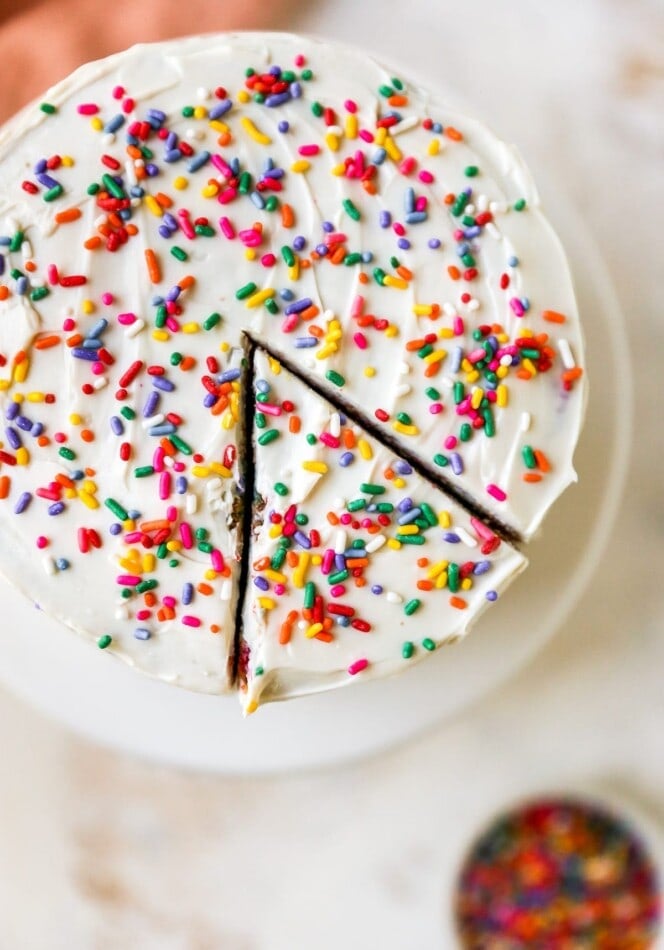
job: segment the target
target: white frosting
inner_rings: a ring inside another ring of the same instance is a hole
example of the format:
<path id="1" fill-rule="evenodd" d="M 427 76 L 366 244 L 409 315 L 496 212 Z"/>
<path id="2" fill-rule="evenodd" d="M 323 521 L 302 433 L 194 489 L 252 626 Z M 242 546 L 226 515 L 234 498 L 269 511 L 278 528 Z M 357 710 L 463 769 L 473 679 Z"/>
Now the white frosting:
<path id="1" fill-rule="evenodd" d="M 585 381 L 562 393 L 561 375 L 583 361 L 582 341 L 569 273 L 559 243 L 539 210 L 537 194 L 519 155 L 476 121 L 451 113 L 442 102 L 408 81 L 393 107 L 378 88 L 392 83 L 392 74 L 357 51 L 282 34 L 225 34 L 140 46 L 81 68 L 43 96 L 58 111 L 49 115 L 33 103 L 0 131 L 0 234 L 14 243 L 1 245 L 7 298 L 0 300 L 0 409 L 5 417 L 16 399 L 25 399 L 19 414 L 42 426 L 51 444 L 39 446 L 35 437 L 8 421 L 30 453 L 27 464 L 0 463 L 0 476 L 11 477 L 7 498 L 0 501 L 0 522 L 6 541 L 0 553 L 0 571 L 46 610 L 89 637 L 112 636 L 110 650 L 155 675 L 195 689 L 223 691 L 234 637 L 238 538 L 228 519 L 237 496 L 238 464 L 212 471 L 242 438 L 237 425 L 240 381 L 233 381 L 232 403 L 217 416 L 202 406 L 206 358 L 217 358 L 219 374 L 240 366 L 243 329 L 248 329 L 376 423 L 376 409 L 387 412 L 386 432 L 429 466 L 438 453 L 462 459 L 463 475 L 439 469 L 460 491 L 527 538 L 573 477 L 572 456 L 583 414 Z M 511 368 L 504 381 L 507 406 L 494 412 L 495 436 L 480 431 L 451 451 L 444 445 L 466 419 L 455 411 L 452 384 L 488 386 L 455 371 L 455 353 L 477 350 L 473 329 L 500 322 L 507 345 L 530 332 L 551 334 L 551 369 L 525 382 Z M 170 542 L 181 540 L 180 522 L 209 531 L 208 542 L 223 555 L 223 571 L 213 570 L 210 554 L 191 547 L 145 565 L 143 579 L 158 580 L 155 605 L 138 596 L 122 599 L 118 559 L 141 545 L 125 541 L 134 524 L 111 536 L 107 497 L 141 513 L 135 524 L 164 520 L 172 504 Z M 136 479 L 134 469 L 150 464 L 159 439 L 146 433 L 141 414 L 153 381 L 148 366 L 162 366 L 176 390 L 162 393 L 157 411 L 181 415 L 176 434 L 204 457 L 197 471 L 190 455 L 174 455 L 189 483 L 185 492 L 160 498 L 158 473 Z M 120 175 L 136 233 L 114 252 L 88 244 L 108 217 L 87 187 L 110 174 Z M 469 244 L 478 272 L 473 280 L 449 278 L 448 266 L 463 270 L 454 233 L 464 220 L 451 214 L 444 197 L 471 186 L 473 214 L 491 213 Z M 276 64 L 297 74 L 302 95 L 274 108 L 243 95 L 248 66 L 260 73 Z M 64 487 L 65 510 L 53 518 L 46 513 L 53 500 L 34 496 L 24 514 L 13 513 L 19 497 L 77 469 L 95 471 L 84 494 L 93 509 Z M 115 361 L 96 374 L 63 342 L 77 333 L 85 336 L 101 318 L 108 321 L 102 345 Z M 127 151 L 127 132 L 152 109 L 161 110 L 178 141 L 162 141 L 155 129 L 136 141 L 154 154 L 138 158 Z M 180 294 L 179 332 L 166 328 L 155 335 L 155 295 L 165 296 L 188 274 L 196 280 Z M 343 235 L 346 253 L 372 255 L 372 261 L 336 265 L 309 255 L 326 237 L 323 221 Z M 446 350 L 436 376 L 424 377 L 425 359 L 406 344 L 434 333 L 433 351 Z M 544 452 L 551 466 L 538 482 L 524 482 L 523 446 Z M 320 313 L 283 331 L 289 300 L 310 298 Z M 409 186 L 428 201 L 426 221 L 408 224 L 404 204 Z M 377 193 L 371 196 L 358 178 L 341 175 L 345 159 L 371 169 Z M 122 402 L 115 399 L 118 380 L 135 359 L 144 363 Z M 375 282 L 374 267 L 402 282 L 391 256 L 411 273 L 404 289 Z M 103 545 L 81 555 L 77 545 L 78 528 L 96 529 Z M 259 205 L 272 195 L 293 208 L 293 225 Z M 207 217 L 215 235 L 187 237 L 183 209 L 191 222 Z M 235 158 L 252 177 L 248 188 L 229 182 L 227 167 Z M 118 436 L 109 425 L 126 405 L 139 415 Z M 400 114 L 382 146 L 375 122 L 393 112 Z M 396 231 L 378 223 L 387 210 L 411 246 L 400 250 Z M 197 364 L 186 372 L 169 362 L 174 351 L 193 357 Z M 253 260 L 245 245 L 255 221 L 263 226 Z M 26 379 L 11 369 L 20 350 L 32 360 Z M 77 458 L 65 460 L 52 436 L 64 433 Z M 418 434 L 395 431 L 396 414 L 410 415 Z M 160 269 L 155 283 L 147 273 L 145 249 L 153 249 Z M 513 297 L 530 301 L 527 315 L 518 318 L 509 303 Z M 256 293 L 271 289 L 278 313 L 274 315 Z M 60 337 L 53 348 L 35 349 L 36 338 Z M 190 607 L 180 603 L 185 583 L 196 590 Z M 563 324 L 544 321 L 543 310 L 564 314 Z M 209 112 L 224 109 L 225 88 L 230 106 L 221 118 L 210 122 Z M 180 227 L 168 238 L 158 232 L 170 219 Z M 59 164 L 35 172 L 36 163 L 58 156 Z M 294 270 L 284 258 L 284 245 L 300 260 Z M 131 460 L 120 459 L 121 442 L 132 443 Z M 441 316 L 421 315 L 422 305 L 437 305 Z M 212 312 L 223 317 L 213 328 L 201 329 Z M 30 402 L 41 394 L 55 393 L 56 403 Z M 58 283 L 73 275 L 87 278 L 81 286 Z M 493 484 L 508 497 L 500 501 L 486 491 Z M 240 300 L 235 291 L 250 284 L 257 288 Z M 191 155 L 166 154 L 182 142 Z M 344 377 L 340 388 L 327 378 L 330 370 Z M 56 216 L 74 210 L 81 216 L 66 222 Z M 185 251 L 184 262 L 168 252 L 173 245 Z M 385 326 L 362 326 L 368 313 Z M 298 337 L 315 341 L 314 348 L 298 348 Z M 335 111 L 317 118 L 313 103 Z M 424 394 L 427 385 L 440 390 L 440 400 Z M 71 562 L 68 570 L 53 569 L 60 557 Z M 17 457 L 8 435 L 2 450 Z M 117 318 L 127 312 L 137 317 L 132 325 Z M 425 116 L 445 130 L 425 129 Z M 501 274 L 509 275 L 510 288 L 500 289 Z M 81 440 L 82 429 L 93 432 L 94 442 Z M 152 162 L 159 174 L 140 177 Z M 356 121 L 344 103 L 356 103 Z M 267 159 L 284 175 L 268 172 Z"/>
<path id="2" fill-rule="evenodd" d="M 244 631 L 249 650 L 244 707 L 250 712 L 263 702 L 335 687 L 397 672 L 424 658 L 438 646 L 456 641 L 526 565 L 525 557 L 505 542 L 500 542 L 447 495 L 412 472 L 359 427 L 340 420 L 337 410 L 259 350 L 255 358 L 256 388 L 266 394 L 270 411 L 255 432 L 256 495 L 264 502 L 250 554 L 251 572 L 244 608 Z M 288 522 L 298 530 L 290 540 L 292 563 L 282 557 L 274 564 Z M 320 600 L 319 614 L 307 613 L 307 582 Z M 284 495 L 275 489 L 275 477 L 288 489 Z M 319 543 L 309 546 L 312 529 L 319 533 Z M 424 538 L 423 544 L 409 544 L 403 538 Z M 291 418 L 299 419 L 299 431 L 292 433 Z M 428 525 L 421 504 L 430 506 L 426 512 L 434 524 Z M 332 551 L 344 562 L 332 564 Z M 326 617 L 330 629 L 319 628 Z M 363 547 L 353 555 L 354 543 Z M 352 626 L 359 620 L 367 629 Z"/>

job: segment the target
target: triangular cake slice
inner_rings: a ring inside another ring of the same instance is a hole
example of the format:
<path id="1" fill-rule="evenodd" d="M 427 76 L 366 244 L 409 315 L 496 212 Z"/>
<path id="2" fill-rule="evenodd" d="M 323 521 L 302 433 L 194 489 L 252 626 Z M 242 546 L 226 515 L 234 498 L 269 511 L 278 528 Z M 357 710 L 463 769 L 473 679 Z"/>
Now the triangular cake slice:
<path id="1" fill-rule="evenodd" d="M 264 351 L 257 348 L 253 359 L 255 396 L 253 462 L 255 508 L 244 606 L 240 672 L 244 709 L 251 713 L 262 703 L 331 688 L 397 672 L 459 637 L 528 563 L 520 553 L 423 477 Z"/>

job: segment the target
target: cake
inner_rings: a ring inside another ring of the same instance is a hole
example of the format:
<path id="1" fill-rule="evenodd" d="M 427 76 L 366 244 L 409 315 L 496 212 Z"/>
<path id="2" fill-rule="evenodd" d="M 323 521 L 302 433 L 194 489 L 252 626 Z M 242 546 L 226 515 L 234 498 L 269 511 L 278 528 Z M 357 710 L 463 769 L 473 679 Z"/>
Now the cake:
<path id="1" fill-rule="evenodd" d="M 248 712 L 262 702 L 394 673 L 457 638 L 526 565 L 518 546 L 532 538 L 552 504 L 575 478 L 573 459 L 586 401 L 582 337 L 569 269 L 521 158 L 483 126 L 356 50 L 291 35 L 238 33 L 196 37 L 136 47 L 81 68 L 9 122 L 0 133 L 0 397 L 5 426 L 0 455 L 0 572 L 46 612 L 149 675 L 201 692 L 238 691 Z"/>

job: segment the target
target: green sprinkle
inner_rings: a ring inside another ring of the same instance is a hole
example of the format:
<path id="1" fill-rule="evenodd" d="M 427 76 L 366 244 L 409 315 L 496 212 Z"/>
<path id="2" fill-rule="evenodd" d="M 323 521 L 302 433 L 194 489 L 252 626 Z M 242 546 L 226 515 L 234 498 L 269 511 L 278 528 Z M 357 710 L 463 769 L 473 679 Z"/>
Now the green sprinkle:
<path id="1" fill-rule="evenodd" d="M 458 217 L 462 214 L 471 196 L 462 191 L 457 197 L 451 209 L 452 216 Z"/>
<path id="2" fill-rule="evenodd" d="M 38 301 L 49 295 L 50 292 L 48 287 L 44 286 L 33 288 L 30 294 L 31 301 Z"/>
<path id="3" fill-rule="evenodd" d="M 270 195 L 265 202 L 265 210 L 269 212 L 275 211 L 279 206 L 279 199 L 274 195 Z"/>
<path id="4" fill-rule="evenodd" d="M 484 429 L 485 435 L 490 438 L 495 435 L 495 423 L 493 415 L 490 409 L 486 408 L 482 414 L 485 422 Z"/>
<path id="5" fill-rule="evenodd" d="M 303 526 L 308 524 L 309 520 L 308 516 L 304 513 L 298 513 L 295 517 L 295 521 L 298 525 Z"/>
<path id="6" fill-rule="evenodd" d="M 360 491 L 367 494 L 376 495 L 384 494 L 386 490 L 385 486 L 380 485 L 372 483 L 361 483 L 360 487 Z"/>
<path id="7" fill-rule="evenodd" d="M 134 476 L 137 478 L 141 478 L 149 476 L 154 473 L 154 469 L 152 465 L 147 465 L 138 467 L 134 471 Z"/>
<path id="8" fill-rule="evenodd" d="M 133 593 L 132 589 L 128 588 L 123 588 L 121 592 L 121 595 L 123 599 L 128 599 L 132 597 Z"/>
<path id="9" fill-rule="evenodd" d="M 366 542 L 362 539 L 358 538 L 353 541 L 351 545 L 351 548 L 356 549 L 363 549 L 365 546 Z"/>
<path id="10" fill-rule="evenodd" d="M 440 392 L 436 388 L 432 387 L 426 387 L 425 393 L 430 400 L 436 401 L 440 399 Z"/>
<path id="11" fill-rule="evenodd" d="M 250 172 L 245 171 L 241 174 L 238 186 L 238 192 L 244 195 L 248 194 L 251 188 L 252 182 Z"/>
<path id="12" fill-rule="evenodd" d="M 126 521 L 129 517 L 128 513 L 125 508 L 112 498 L 108 497 L 104 503 L 109 510 L 121 521 Z"/>
<path id="13" fill-rule="evenodd" d="M 472 254 L 466 253 L 461 256 L 461 260 L 466 267 L 475 267 L 476 263 L 475 259 Z"/>
<path id="14" fill-rule="evenodd" d="M 313 77 L 313 72 L 310 68 L 306 68 L 301 72 L 300 77 L 302 80 L 307 81 L 311 80 Z"/>
<path id="15" fill-rule="evenodd" d="M 270 397 L 269 397 L 268 393 L 258 393 L 256 396 L 256 402 L 260 403 L 260 404 L 268 402 Z"/>
<path id="16" fill-rule="evenodd" d="M 215 236 L 215 231 L 211 226 L 207 225 L 196 225 L 194 229 L 196 234 L 200 236 L 211 237 Z"/>
<path id="17" fill-rule="evenodd" d="M 412 425 L 412 419 L 409 414 L 403 412 L 399 412 L 396 417 L 398 422 L 404 425 Z"/>
<path id="18" fill-rule="evenodd" d="M 253 101 L 259 104 L 262 104 L 265 100 L 265 95 L 260 92 L 256 92 L 253 97 Z"/>
<path id="19" fill-rule="evenodd" d="M 382 513 L 391 513 L 394 509 L 393 503 L 389 502 L 381 502 L 376 505 L 377 512 Z"/>
<path id="20" fill-rule="evenodd" d="M 188 255 L 185 250 L 178 246 L 173 246 L 170 251 L 173 257 L 182 262 L 188 260 Z"/>
<path id="21" fill-rule="evenodd" d="M 281 247 L 281 252 L 283 259 L 287 266 L 292 267 L 295 263 L 295 256 L 292 250 L 287 244 Z"/>
<path id="22" fill-rule="evenodd" d="M 422 640 L 422 647 L 428 651 L 431 652 L 435 650 L 436 646 L 435 642 L 430 638 L 426 638 Z"/>
<path id="23" fill-rule="evenodd" d="M 446 467 L 449 463 L 448 458 L 442 454 L 438 453 L 432 458 L 435 464 L 440 467 Z"/>
<path id="24" fill-rule="evenodd" d="M 100 637 L 97 641 L 97 645 L 101 650 L 105 649 L 111 645 L 113 637 L 107 634 Z"/>
<path id="25" fill-rule="evenodd" d="M 92 196 L 98 193 L 100 186 L 97 182 L 93 182 L 88 186 L 86 190 L 88 195 Z"/>
<path id="26" fill-rule="evenodd" d="M 264 668 L 261 666 L 257 666 L 254 670 L 254 675 L 257 676 L 262 676 L 264 673 Z"/>
<path id="27" fill-rule="evenodd" d="M 420 546 L 426 543 L 426 539 L 423 535 L 408 535 L 396 534 L 396 540 L 403 544 Z"/>
<path id="28" fill-rule="evenodd" d="M 188 456 L 193 454 L 192 448 L 180 437 L 176 434 L 171 434 L 169 438 L 171 442 L 179 451 Z"/>
<path id="29" fill-rule="evenodd" d="M 449 589 L 453 594 L 459 590 L 459 566 L 453 562 L 448 565 L 448 585 Z"/>
<path id="30" fill-rule="evenodd" d="M 157 309 L 155 316 L 155 327 L 159 329 L 163 328 L 165 325 L 167 317 L 167 311 L 165 305 L 160 305 Z"/>
<path id="31" fill-rule="evenodd" d="M 281 80 L 285 82 L 289 83 L 293 82 L 297 78 L 296 73 L 292 70 L 282 70 L 281 76 Z"/>
<path id="32" fill-rule="evenodd" d="M 425 519 L 430 527 L 434 527 L 438 525 L 438 519 L 434 511 L 430 505 L 425 502 L 420 503 L 420 508 Z"/>
<path id="33" fill-rule="evenodd" d="M 50 202 L 56 199 L 63 194 L 63 188 L 61 184 L 57 184 L 43 193 L 43 200 L 46 202 Z"/>
<path id="34" fill-rule="evenodd" d="M 429 530 L 430 527 L 432 527 L 426 519 L 421 517 L 417 517 L 412 523 L 419 527 L 422 532 Z"/>
<path id="35" fill-rule="evenodd" d="M 194 108 L 191 106 L 184 106 L 181 111 L 182 116 L 185 118 L 189 118 L 193 117 L 194 113 Z"/>
<path id="36" fill-rule="evenodd" d="M 197 546 L 197 549 L 201 552 L 206 554 L 210 554 L 213 550 L 213 546 L 210 542 L 206 541 L 200 541 Z"/>
<path id="37" fill-rule="evenodd" d="M 414 652 L 414 644 L 410 641 L 405 641 L 402 646 L 402 657 L 405 659 L 409 659 L 413 656 Z"/>
<path id="38" fill-rule="evenodd" d="M 394 95 L 394 89 L 388 85 L 384 84 L 378 87 L 378 91 L 381 96 L 388 98 Z"/>
<path id="39" fill-rule="evenodd" d="M 237 300 L 243 300 L 255 293 L 257 291 L 257 287 L 255 283 L 249 282 L 242 287 L 237 290 L 235 295 Z"/>
<path id="40" fill-rule="evenodd" d="M 127 406 L 123 406 L 120 411 L 120 413 L 125 419 L 130 421 L 135 419 L 136 415 L 135 411 L 131 407 Z"/>
<path id="41" fill-rule="evenodd" d="M 182 354 L 176 351 L 170 354 L 170 364 L 174 366 L 178 366 L 181 362 L 183 358 Z"/>
<path id="42" fill-rule="evenodd" d="M 211 330 L 221 322 L 221 316 L 218 312 L 214 312 L 207 317 L 203 323 L 204 330 L 208 331 Z"/>
<path id="43" fill-rule="evenodd" d="M 427 344 L 417 351 L 417 356 L 421 359 L 423 359 L 431 353 L 433 352 L 433 347 L 431 344 Z"/>
<path id="44" fill-rule="evenodd" d="M 12 237 L 9 246 L 9 252 L 15 252 L 19 251 L 23 243 L 25 236 L 23 231 L 17 230 Z"/>
<path id="45" fill-rule="evenodd" d="M 318 439 L 316 435 L 312 433 L 308 433 L 306 437 L 306 440 L 308 444 L 312 446 L 317 444 Z"/>
<path id="46" fill-rule="evenodd" d="M 275 429 L 268 429 L 259 436 L 257 441 L 259 445 L 264 446 L 269 444 L 279 438 L 280 434 L 279 430 Z"/>
<path id="47" fill-rule="evenodd" d="M 349 571 L 344 569 L 333 574 L 328 575 L 328 583 L 331 585 L 335 585 L 343 582 L 348 579 L 349 575 Z"/>
<path id="48" fill-rule="evenodd" d="M 343 200 L 343 206 L 348 215 L 355 221 L 360 221 L 361 216 L 360 212 L 351 199 L 347 198 Z"/>
<path id="49" fill-rule="evenodd" d="M 404 612 L 407 616 L 411 616 L 413 614 L 418 610 L 421 605 L 421 600 L 414 598 L 407 602 L 404 606 Z"/>
<path id="50" fill-rule="evenodd" d="M 50 115 L 55 114 L 57 110 L 56 106 L 48 102 L 42 102 L 40 105 L 40 110 L 46 114 Z"/>
<path id="51" fill-rule="evenodd" d="M 195 531 L 195 538 L 199 541 L 203 541 L 207 539 L 208 535 L 208 531 L 203 527 L 198 527 Z"/>
<path id="52" fill-rule="evenodd" d="M 392 77 L 391 80 L 392 86 L 398 91 L 402 91 L 404 88 L 404 84 L 402 80 L 396 77 Z"/>
<path id="53" fill-rule="evenodd" d="M 254 418 L 254 422 L 256 427 L 261 430 L 265 428 L 267 424 L 267 420 L 265 414 L 261 412 L 256 412 Z"/>
<path id="54" fill-rule="evenodd" d="M 470 178 L 475 177 L 479 174 L 479 170 L 478 166 L 472 165 L 468 165 L 464 170 L 465 176 Z"/>
<path id="55" fill-rule="evenodd" d="M 314 607 L 316 589 L 314 582 L 306 582 L 304 590 L 304 594 L 303 605 L 305 609 L 310 609 Z"/>
<path id="56" fill-rule="evenodd" d="M 524 445 L 522 449 L 522 457 L 525 464 L 527 468 L 532 469 L 536 468 L 537 464 L 533 449 L 530 445 Z"/>
<path id="57" fill-rule="evenodd" d="M 286 558 L 287 550 L 285 546 L 279 546 L 275 552 L 271 560 L 271 568 L 278 571 L 283 564 Z"/>
<path id="58" fill-rule="evenodd" d="M 386 275 L 385 271 L 377 267 L 373 269 L 373 276 L 375 280 L 379 285 L 383 286 Z"/>
<path id="59" fill-rule="evenodd" d="M 287 495 L 289 490 L 285 484 L 281 482 L 276 482 L 273 487 L 275 492 L 279 495 L 283 497 Z"/>
<path id="60" fill-rule="evenodd" d="M 464 384 L 460 381 L 455 381 L 453 388 L 453 395 L 454 401 L 456 405 L 460 404 L 463 400 L 465 395 Z"/>
<path id="61" fill-rule="evenodd" d="M 514 203 L 513 207 L 515 211 L 519 212 L 523 211 L 526 207 L 526 200 L 522 198 L 518 200 Z"/>
<path id="62" fill-rule="evenodd" d="M 531 359 L 539 359 L 541 355 L 540 351 L 537 349 L 528 348 L 521 349 L 521 356 Z"/>
<path id="63" fill-rule="evenodd" d="M 366 507 L 366 500 L 362 498 L 349 501 L 346 507 L 349 512 L 354 512 L 362 510 Z"/>
<path id="64" fill-rule="evenodd" d="M 155 579 L 147 579 L 139 583 L 136 587 L 136 592 L 140 594 L 156 589 L 158 585 L 158 581 Z"/>
<path id="65" fill-rule="evenodd" d="M 157 558 L 162 560 L 166 558 L 168 554 L 168 549 L 165 541 L 158 546 L 156 554 Z"/>
<path id="66" fill-rule="evenodd" d="M 354 252 L 346 255 L 343 262 L 345 266 L 351 266 L 357 264 L 362 263 L 362 254 L 358 252 Z"/>
<path id="67" fill-rule="evenodd" d="M 470 440 L 472 436 L 472 426 L 468 423 L 463 423 L 460 429 L 459 437 L 462 442 L 466 442 Z"/>
<path id="68" fill-rule="evenodd" d="M 76 454 L 70 447 L 62 446 L 59 450 L 59 455 L 64 458 L 68 460 L 73 460 L 76 458 Z"/>
<path id="69" fill-rule="evenodd" d="M 279 313 L 279 308 L 276 302 L 272 296 L 266 300 L 264 305 L 268 312 L 274 315 Z"/>
<path id="70" fill-rule="evenodd" d="M 102 175 L 102 182 L 106 190 L 114 197 L 118 199 L 124 199 L 126 196 L 123 186 L 117 183 L 114 177 L 107 173 Z"/>
<path id="71" fill-rule="evenodd" d="M 172 558 L 168 563 L 170 568 L 176 568 L 179 564 L 180 563 L 178 559 Z"/>
<path id="72" fill-rule="evenodd" d="M 326 378 L 335 385 L 339 387 L 344 386 L 346 381 L 344 376 L 336 371 L 332 370 L 328 370 L 326 373 Z"/>
<path id="73" fill-rule="evenodd" d="M 314 116 L 318 118 L 322 116 L 324 111 L 322 104 L 318 101 L 314 101 L 311 106 L 311 110 Z"/>

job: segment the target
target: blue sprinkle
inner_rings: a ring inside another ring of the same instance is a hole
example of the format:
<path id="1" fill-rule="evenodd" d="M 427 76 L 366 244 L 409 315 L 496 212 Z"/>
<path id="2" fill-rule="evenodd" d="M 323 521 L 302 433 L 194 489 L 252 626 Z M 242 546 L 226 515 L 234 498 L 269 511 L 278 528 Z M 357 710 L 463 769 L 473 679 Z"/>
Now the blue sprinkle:
<path id="1" fill-rule="evenodd" d="M 148 430 L 148 434 L 153 437 L 169 435 L 176 432 L 176 427 L 173 423 L 165 422 L 152 427 Z"/>
<path id="2" fill-rule="evenodd" d="M 371 157 L 371 163 L 378 166 L 382 164 L 385 160 L 387 156 L 386 150 L 381 147 L 376 149 Z"/>
<path id="3" fill-rule="evenodd" d="M 157 389 L 163 392 L 171 392 L 175 390 L 175 384 L 170 380 L 164 376 L 154 375 L 156 376 L 152 376 L 152 385 Z"/>
<path id="4" fill-rule="evenodd" d="M 84 347 L 75 347 L 70 351 L 75 358 L 93 362 L 98 360 L 98 351 L 95 349 L 87 349 Z"/>
<path id="5" fill-rule="evenodd" d="M 341 615 L 336 618 L 337 625 L 344 627 L 349 627 L 351 623 L 351 617 Z"/>
<path id="6" fill-rule="evenodd" d="M 125 116 L 119 112 L 113 118 L 108 121 L 104 127 L 104 132 L 107 134 L 112 134 L 118 131 L 125 123 Z"/>
<path id="7" fill-rule="evenodd" d="M 100 318 L 93 326 L 88 332 L 86 337 L 87 339 L 99 337 L 104 333 L 108 326 L 108 320 L 104 318 Z"/>
<path id="8" fill-rule="evenodd" d="M 407 511 L 402 514 L 398 519 L 398 525 L 406 525 L 415 521 L 421 514 L 421 508 L 417 507 L 412 507 Z"/>
<path id="9" fill-rule="evenodd" d="M 65 558 L 58 558 L 55 562 L 56 566 L 58 570 L 63 571 L 68 569 L 70 565 L 69 561 Z"/>
<path id="10" fill-rule="evenodd" d="M 15 285 L 15 290 L 18 295 L 23 295 L 26 293 L 28 286 L 28 282 L 27 277 L 22 275 L 16 280 Z"/>
<path id="11" fill-rule="evenodd" d="M 406 223 L 410 224 L 414 224 L 423 222 L 427 220 L 427 213 L 424 211 L 413 211 L 405 216 Z"/>
<path id="12" fill-rule="evenodd" d="M 81 343 L 82 348 L 90 350 L 91 349 L 97 350 L 101 348 L 103 344 L 101 339 L 95 338 L 90 337 L 85 339 L 82 344 Z"/>
<path id="13" fill-rule="evenodd" d="M 270 385 L 265 379 L 260 379 L 255 382 L 255 387 L 256 391 L 266 395 L 270 389 Z"/>
<path id="14" fill-rule="evenodd" d="M 68 473 L 68 477 L 72 480 L 77 481 L 85 479 L 85 473 L 81 470 L 74 470 L 69 472 Z"/>
<path id="15" fill-rule="evenodd" d="M 194 588 L 192 583 L 186 582 L 183 586 L 182 594 L 181 598 L 183 606 L 187 606 L 192 603 L 194 592 Z"/>
<path id="16" fill-rule="evenodd" d="M 139 640 L 143 640 L 144 641 L 150 639 L 152 633 L 146 628 L 136 628 L 134 632 L 134 637 Z"/>
<path id="17" fill-rule="evenodd" d="M 252 202 L 259 210 L 263 210 L 265 206 L 265 201 L 260 192 L 256 191 L 252 191 L 250 194 L 250 198 Z"/>
<path id="18" fill-rule="evenodd" d="M 135 520 L 141 517 L 141 512 L 135 509 L 129 509 L 127 513 L 130 520 Z"/>
<path id="19" fill-rule="evenodd" d="M 404 196 L 404 209 L 407 214 L 412 213 L 415 209 L 415 193 L 413 188 L 411 187 L 406 189 Z"/>
<path id="20" fill-rule="evenodd" d="M 196 172 L 205 165 L 209 161 L 211 156 L 209 151 L 203 150 L 193 157 L 191 159 L 187 165 L 187 172 Z"/>
<path id="21" fill-rule="evenodd" d="M 221 384 L 238 380 L 240 378 L 241 372 L 239 368 L 230 368 L 217 375 L 217 382 Z"/>
<path id="22" fill-rule="evenodd" d="M 300 337 L 296 338 L 294 342 L 295 348 L 310 348 L 318 346 L 318 340 L 312 336 L 306 337 Z"/>
<path id="23" fill-rule="evenodd" d="M 164 154 L 164 161 L 167 163 L 173 163 L 177 161 L 182 158 L 182 151 L 178 148 L 168 149 Z"/>
<path id="24" fill-rule="evenodd" d="M 293 291 L 289 288 L 284 288 L 279 291 L 279 295 L 282 300 L 288 301 L 293 300 L 295 295 Z"/>
<path id="25" fill-rule="evenodd" d="M 507 262 L 510 267 L 514 267 L 518 266 L 519 262 L 519 258 L 513 255 L 509 257 Z"/>
<path id="26" fill-rule="evenodd" d="M 339 464 L 343 467 L 347 467 L 353 463 L 355 457 L 352 452 L 348 451 L 343 453 L 339 459 Z"/>
<path id="27" fill-rule="evenodd" d="M 451 370 L 453 374 L 458 372 L 460 368 L 463 358 L 463 348 L 460 346 L 456 346 L 453 351 L 452 356 L 452 361 Z"/>
<path id="28" fill-rule="evenodd" d="M 441 123 L 437 122 L 432 124 L 432 131 L 437 134 L 441 134 L 443 131 L 443 127 Z"/>
<path id="29" fill-rule="evenodd" d="M 362 262 L 366 264 L 372 262 L 374 257 L 373 253 L 370 251 L 362 251 Z"/>

